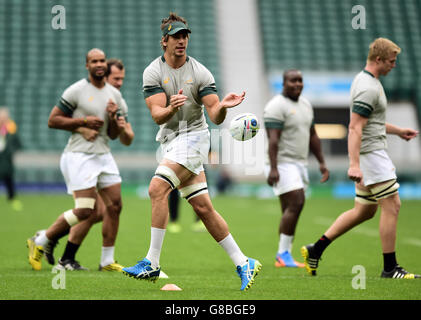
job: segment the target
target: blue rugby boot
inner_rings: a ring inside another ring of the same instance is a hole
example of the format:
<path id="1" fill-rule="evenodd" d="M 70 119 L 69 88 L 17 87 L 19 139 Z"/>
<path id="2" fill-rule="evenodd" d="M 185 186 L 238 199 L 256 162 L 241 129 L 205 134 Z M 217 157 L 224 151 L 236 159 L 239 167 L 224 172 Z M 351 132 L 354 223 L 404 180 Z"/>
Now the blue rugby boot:
<path id="1" fill-rule="evenodd" d="M 254 280 L 258 273 L 261 269 L 262 265 L 259 261 L 251 258 L 248 258 L 247 262 L 245 264 L 241 266 L 237 266 L 237 270 L 236 270 L 238 274 L 241 279 L 241 290 L 244 291 L 248 290 L 253 284 Z"/>
<path id="2" fill-rule="evenodd" d="M 131 267 L 126 267 L 122 269 L 122 270 L 124 274 L 137 279 L 142 279 L 154 282 L 159 278 L 160 272 L 160 267 L 154 268 L 151 266 L 151 262 L 148 259 L 144 258 L 143 260 L 139 261 L 138 262 L 135 266 Z"/>

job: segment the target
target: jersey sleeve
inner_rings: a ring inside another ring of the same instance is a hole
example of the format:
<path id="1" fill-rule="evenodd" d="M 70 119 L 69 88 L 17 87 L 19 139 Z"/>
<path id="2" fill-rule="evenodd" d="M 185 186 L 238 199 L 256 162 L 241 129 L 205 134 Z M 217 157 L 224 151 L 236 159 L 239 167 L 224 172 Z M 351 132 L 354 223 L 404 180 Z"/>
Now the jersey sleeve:
<path id="1" fill-rule="evenodd" d="M 76 85 L 72 85 L 65 90 L 59 100 L 57 107 L 67 115 L 71 117 L 73 113 L 77 107 L 78 96 L 79 90 L 78 91 L 79 86 Z"/>
<path id="2" fill-rule="evenodd" d="M 144 97 L 145 99 L 153 95 L 163 92 L 165 92 L 161 85 L 160 75 L 159 74 L 158 70 L 153 66 L 155 65 L 149 65 L 145 70 L 143 74 L 143 91 Z"/>
<path id="3" fill-rule="evenodd" d="M 207 95 L 212 94 L 217 94 L 217 90 L 215 82 L 215 80 L 212 74 L 208 69 L 203 66 L 201 67 L 199 78 L 199 94 L 200 98 L 202 98 Z"/>
<path id="4" fill-rule="evenodd" d="M 263 119 L 264 121 L 265 127 L 268 129 L 278 129 L 282 130 L 284 126 L 285 118 L 284 111 L 281 103 L 276 99 L 272 99 L 272 100 L 268 102 L 264 109 Z"/>
<path id="5" fill-rule="evenodd" d="M 362 90 L 357 93 L 353 98 L 352 103 L 352 112 L 356 113 L 366 118 L 370 116 L 374 109 L 374 107 L 377 103 L 378 96 L 377 91 L 371 88 L 367 88 L 369 89 Z"/>

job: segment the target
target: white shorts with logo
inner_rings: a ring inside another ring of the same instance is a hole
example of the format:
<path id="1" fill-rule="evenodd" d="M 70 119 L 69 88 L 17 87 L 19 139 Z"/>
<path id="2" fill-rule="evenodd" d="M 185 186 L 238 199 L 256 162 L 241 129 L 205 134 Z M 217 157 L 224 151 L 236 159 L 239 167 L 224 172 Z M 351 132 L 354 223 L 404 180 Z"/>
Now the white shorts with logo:
<path id="1" fill-rule="evenodd" d="M 164 158 L 180 164 L 192 172 L 197 175 L 204 170 L 203 164 L 207 162 L 210 146 L 210 134 L 208 130 L 189 132 L 180 134 L 170 141 L 161 144 L 158 159 L 160 161 Z"/>
<path id="2" fill-rule="evenodd" d="M 272 186 L 273 191 L 276 196 L 295 190 L 303 189 L 306 190 L 309 184 L 309 180 L 307 167 L 301 163 L 283 162 L 277 165 L 278 170 L 279 174 L 279 180 L 276 184 Z M 270 165 L 265 165 L 264 171 L 266 178 L 269 176 L 270 169 Z"/>
<path id="3" fill-rule="evenodd" d="M 362 154 L 360 156 L 360 168 L 362 172 L 363 176 L 363 182 L 365 186 L 374 184 L 394 179 L 397 179 L 396 173 L 396 169 L 388 155 L 385 150 L 376 150 L 368 153 Z"/>
<path id="4" fill-rule="evenodd" d="M 60 167 L 66 183 L 68 193 L 73 195 L 73 191 L 83 190 L 95 187 L 102 189 L 121 182 L 122 180 L 117 166 L 111 153 L 101 154 L 92 154 L 77 152 L 64 152 L 61 157 L 60 162 Z"/>

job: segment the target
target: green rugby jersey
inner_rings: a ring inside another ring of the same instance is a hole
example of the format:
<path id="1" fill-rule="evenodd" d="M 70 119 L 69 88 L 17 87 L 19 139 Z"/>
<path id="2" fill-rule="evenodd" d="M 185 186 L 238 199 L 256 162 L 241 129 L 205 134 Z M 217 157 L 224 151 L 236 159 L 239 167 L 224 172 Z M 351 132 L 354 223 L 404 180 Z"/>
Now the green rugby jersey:
<path id="1" fill-rule="evenodd" d="M 163 56 L 155 59 L 145 70 L 143 74 L 143 90 L 145 99 L 153 95 L 163 92 L 167 95 L 167 105 L 168 107 L 171 95 L 176 95 L 180 89 L 183 89 L 183 94 L 188 97 L 185 103 L 173 117 L 165 123 L 161 125 L 156 137 L 156 140 L 162 143 L 173 138 L 182 132 L 198 131 L 207 129 L 207 125 L 202 102 L 202 98 L 209 94 L 217 94 L 214 77 L 208 69 L 192 57 L 188 57 L 184 65 L 177 69 L 170 67 L 166 62 Z"/>
<path id="2" fill-rule="evenodd" d="M 92 142 L 85 140 L 80 133 L 74 132 L 70 137 L 64 151 L 101 154 L 111 152 L 108 143 L 109 139 L 107 134 L 108 122 L 108 115 L 106 110 L 107 104 L 110 98 L 118 105 L 119 109 L 118 113 L 127 118 L 128 108 L 119 90 L 107 83 L 100 89 L 96 87 L 87 79 L 81 79 L 66 89 L 62 95 L 57 105 L 65 114 L 74 118 L 82 118 L 88 116 L 96 116 L 105 121 L 104 124 L 100 129 L 97 138 Z"/>
<path id="3" fill-rule="evenodd" d="M 303 97 L 299 97 L 298 101 L 294 101 L 280 94 L 271 99 L 266 105 L 264 109 L 264 123 L 266 128 L 273 128 L 282 130 L 278 146 L 277 162 L 299 162 L 303 164 L 307 164 L 308 160 L 310 137 L 310 129 L 313 123 L 314 114 L 313 109 L 309 101 Z M 266 163 L 269 164 L 270 162 L 268 154 L 268 141 L 266 144 Z"/>
<path id="4" fill-rule="evenodd" d="M 367 153 L 376 150 L 387 149 L 386 130 L 386 115 L 387 99 L 381 82 L 369 72 L 364 70 L 357 74 L 352 83 L 351 88 L 351 103 L 350 107 L 351 111 L 369 119 L 364 129 L 363 127 L 360 154 Z"/>

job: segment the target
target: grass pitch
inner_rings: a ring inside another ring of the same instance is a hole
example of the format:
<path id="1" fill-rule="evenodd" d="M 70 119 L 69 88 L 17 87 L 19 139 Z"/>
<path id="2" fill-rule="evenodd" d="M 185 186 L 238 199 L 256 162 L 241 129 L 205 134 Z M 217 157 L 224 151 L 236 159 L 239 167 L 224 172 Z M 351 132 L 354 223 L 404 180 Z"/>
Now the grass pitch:
<path id="1" fill-rule="evenodd" d="M 0 210 L 2 221 L 0 225 L 0 299 L 5 300 L 166 300 L 353 300 L 421 300 L 421 279 L 412 281 L 381 279 L 382 258 L 378 228 L 379 215 L 336 240 L 326 251 L 319 265 L 318 276 L 312 278 L 302 269 L 274 268 L 274 259 L 278 244 L 278 229 L 280 211 L 277 199 L 267 199 L 224 197 L 214 197 L 213 202 L 216 210 L 221 213 L 228 223 L 232 234 L 246 255 L 260 260 L 263 266 L 254 286 L 247 292 L 240 292 L 240 281 L 231 260 L 208 233 L 199 233 L 191 230 L 194 214 L 188 203 L 182 200 L 180 212 L 181 233 L 173 234 L 167 232 L 161 257 L 161 269 L 169 275 L 170 279 L 160 279 L 155 283 L 132 279 L 119 273 L 97 272 L 101 251 L 101 224 L 94 225 L 77 254 L 77 259 L 84 266 L 89 268 L 90 272 L 65 272 L 65 289 L 53 289 L 55 274 L 51 272 L 51 267 L 44 259 L 42 271 L 32 271 L 27 259 L 26 239 L 38 230 L 47 228 L 61 212 L 73 207 L 73 199 L 67 195 L 20 195 L 24 208 L 22 212 L 14 212 L 6 203 L 3 195 L 0 199 Z M 130 194 L 123 194 L 123 208 L 115 256 L 120 264 L 131 266 L 146 255 L 150 238 L 150 202 Z M 340 213 L 353 205 L 353 200 L 340 200 L 311 198 L 307 200 L 299 222 L 294 243 L 293 254 L 298 261 L 302 261 L 299 251 L 301 246 L 316 241 Z M 420 201 L 403 200 L 398 227 L 397 254 L 398 262 L 409 271 L 421 273 L 421 235 L 419 231 L 421 224 Z M 56 261 L 62 254 L 68 237 L 61 240 L 55 251 Z M 182 291 L 160 291 L 166 283 L 175 283 Z M 365 272 L 365 281 L 361 280 L 363 275 L 360 271 Z"/>

